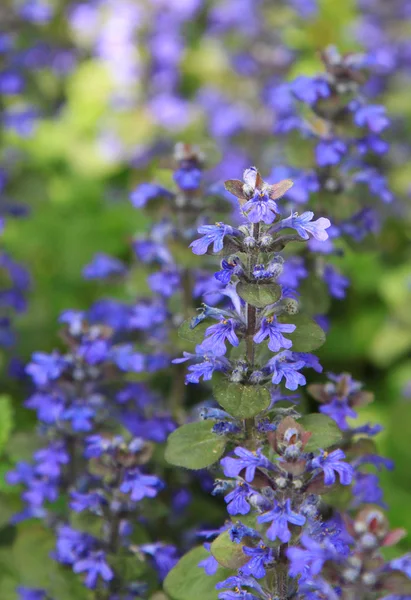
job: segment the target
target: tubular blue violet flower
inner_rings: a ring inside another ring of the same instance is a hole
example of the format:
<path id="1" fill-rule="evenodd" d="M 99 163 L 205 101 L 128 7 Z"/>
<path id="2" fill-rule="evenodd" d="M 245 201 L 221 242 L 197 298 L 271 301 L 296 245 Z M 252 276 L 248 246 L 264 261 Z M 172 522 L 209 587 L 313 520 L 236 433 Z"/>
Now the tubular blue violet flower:
<path id="1" fill-rule="evenodd" d="M 226 457 L 220 461 L 224 471 L 224 474 L 229 477 L 235 477 L 239 475 L 242 470 L 245 470 L 245 475 L 244 477 L 247 482 L 252 482 L 254 478 L 256 468 L 260 467 L 268 469 L 273 469 L 271 462 L 261 453 L 261 449 L 259 449 L 254 452 L 248 450 L 241 447 L 235 448 L 234 453 L 238 458 Z"/>
<path id="2" fill-rule="evenodd" d="M 213 250 L 215 253 L 220 252 L 223 248 L 224 237 L 228 235 L 233 236 L 237 235 L 237 230 L 230 226 L 220 222 L 219 222 L 214 225 L 203 225 L 198 228 L 198 233 L 204 234 L 203 237 L 193 241 L 190 245 L 194 254 L 198 255 L 202 255 L 206 253 L 210 245 L 213 244 Z"/>
<path id="3" fill-rule="evenodd" d="M 321 450 L 320 456 L 314 458 L 311 463 L 312 469 L 321 469 L 324 473 L 324 481 L 325 485 L 333 485 L 336 481 L 336 477 L 335 472 L 339 474 L 341 484 L 346 485 L 350 485 L 353 477 L 353 468 L 347 463 L 342 461 L 345 457 L 344 451 L 338 449 L 330 453 Z"/>
<path id="4" fill-rule="evenodd" d="M 280 221 L 277 226 L 279 228 L 294 228 L 302 239 L 309 239 L 309 234 L 318 241 L 325 241 L 329 238 L 328 234 L 325 230 L 332 226 L 329 219 L 322 217 L 313 222 L 314 213 L 310 211 L 306 211 L 300 215 L 297 213 L 293 213 L 287 218 Z"/>

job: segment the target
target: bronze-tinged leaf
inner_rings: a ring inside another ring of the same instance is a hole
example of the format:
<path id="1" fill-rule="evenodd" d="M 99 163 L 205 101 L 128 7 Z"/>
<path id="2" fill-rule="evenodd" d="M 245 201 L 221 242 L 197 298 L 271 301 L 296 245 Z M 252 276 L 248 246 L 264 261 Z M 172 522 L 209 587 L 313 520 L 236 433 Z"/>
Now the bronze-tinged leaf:
<path id="1" fill-rule="evenodd" d="M 403 573 L 399 571 L 392 571 L 387 573 L 382 574 L 378 582 L 377 587 L 378 590 L 383 590 L 392 594 L 401 595 L 401 597 L 404 595 L 408 597 L 411 592 L 411 580 Z"/>
<path id="2" fill-rule="evenodd" d="M 275 484 L 273 480 L 264 473 L 261 469 L 257 468 L 255 472 L 254 478 L 251 483 L 254 488 L 260 490 L 267 487 L 272 487 L 270 488 L 275 489 Z M 245 471 L 241 473 L 244 478 Z"/>
<path id="3" fill-rule="evenodd" d="M 350 406 L 355 407 L 361 407 L 369 404 L 374 401 L 374 394 L 369 391 L 359 391 L 354 394 L 350 395 L 349 400 Z"/>
<path id="4" fill-rule="evenodd" d="M 324 482 L 324 473 L 320 473 L 311 480 L 306 489 L 307 494 L 313 494 L 320 495 L 331 491 L 333 486 L 326 486 Z"/>
<path id="5" fill-rule="evenodd" d="M 300 459 L 294 462 L 288 461 L 281 461 L 280 465 L 282 469 L 296 477 L 303 475 L 306 470 L 307 461 L 304 459 Z"/>
<path id="6" fill-rule="evenodd" d="M 283 196 L 294 184 L 292 180 L 286 179 L 275 184 L 268 185 L 267 189 L 270 199 L 275 200 Z"/>
<path id="7" fill-rule="evenodd" d="M 345 451 L 346 451 L 347 458 L 350 462 L 355 459 L 362 456 L 367 455 L 377 454 L 377 449 L 376 445 L 374 441 L 368 438 L 361 438 L 351 443 Z"/>
<path id="8" fill-rule="evenodd" d="M 330 400 L 330 396 L 327 394 L 326 390 L 326 386 L 322 384 L 310 384 L 307 388 L 308 393 L 317 401 L 322 403 L 326 403 Z"/>
<path id="9" fill-rule="evenodd" d="M 255 184 L 256 189 L 262 189 L 263 185 L 264 185 L 264 181 L 261 176 L 261 175 L 257 169 L 256 175 L 256 179 Z"/>
<path id="10" fill-rule="evenodd" d="M 245 195 L 244 196 L 243 187 L 244 183 L 242 181 L 238 180 L 228 180 L 224 182 L 225 189 L 235 196 L 241 200 L 245 200 L 247 199 Z"/>
<path id="11" fill-rule="evenodd" d="M 401 528 L 397 528 L 389 532 L 384 539 L 382 543 L 382 546 L 386 546 L 387 547 L 392 546 L 396 544 L 407 535 L 407 531 L 406 530 Z"/>

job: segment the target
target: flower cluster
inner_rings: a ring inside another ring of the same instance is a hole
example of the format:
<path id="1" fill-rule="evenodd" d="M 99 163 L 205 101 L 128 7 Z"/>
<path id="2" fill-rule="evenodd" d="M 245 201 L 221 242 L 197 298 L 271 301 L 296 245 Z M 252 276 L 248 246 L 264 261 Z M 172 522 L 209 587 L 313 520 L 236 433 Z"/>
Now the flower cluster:
<path id="1" fill-rule="evenodd" d="M 8 483 L 23 485 L 22 499 L 26 508 L 12 518 L 14 523 L 33 518 L 41 519 L 56 532 L 57 540 L 54 558 L 60 563 L 71 567 L 74 573 L 80 574 L 86 587 L 109 590 L 110 598 L 117 598 L 116 593 L 133 594 L 146 588 L 137 576 L 125 574 L 122 562 L 141 563 L 142 569 L 154 569 L 161 581 L 177 559 L 174 545 L 160 543 L 150 544 L 145 534 L 132 535 L 136 520 L 148 517 L 147 500 L 155 497 L 166 486 L 162 480 L 148 471 L 146 465 L 153 453 L 152 441 L 161 442 L 175 426 L 168 413 L 157 410 L 158 416 L 153 416 L 158 399 L 142 384 L 124 381 L 125 374 L 139 374 L 146 368 L 146 357 L 135 350 L 132 344 L 118 341 L 111 329 L 104 325 L 90 324 L 83 313 L 67 310 L 59 319 L 64 325 L 62 336 L 67 346 L 67 352 L 35 353 L 26 370 L 36 389 L 26 402 L 26 406 L 37 411 L 41 434 L 47 444 L 35 452 L 33 462 L 19 462 L 7 476 Z M 70 497 L 67 505 L 56 514 L 54 504 L 62 495 Z M 125 437 L 115 435 L 121 424 Z M 91 516 L 83 517 L 88 510 Z M 118 552 L 124 555 L 119 561 Z"/>
<path id="2" fill-rule="evenodd" d="M 205 408 L 201 414 L 204 424 L 190 423 L 173 432 L 168 441 L 166 457 L 170 463 L 195 469 L 214 464 L 219 455 L 222 476 L 216 480 L 213 495 L 223 495 L 229 518 L 221 529 L 206 533 L 209 542 L 191 553 L 201 559 L 191 567 L 204 569 L 204 576 L 197 574 L 198 585 L 216 586 L 221 600 L 248 599 L 309 599 L 346 597 L 366 598 L 368 594 L 408 593 L 411 589 L 405 558 L 401 567 L 385 562 L 379 552 L 380 547 L 397 543 L 403 530 L 390 532 L 380 508 L 370 505 L 350 516 L 361 505 L 378 500 L 377 478 L 362 469 L 365 464 L 391 467 L 390 462 L 378 456 L 371 438 L 380 429 L 371 426 L 351 427 L 346 420 L 357 416 L 354 409 L 373 400 L 348 374 L 330 375 L 330 383 L 310 385 L 309 391 L 321 404 L 321 413 L 303 417 L 295 406 L 283 407 L 282 401 L 294 402 L 295 397 L 283 395 L 280 384 L 292 392 L 307 383 L 301 369 L 309 367 L 321 372 L 321 365 L 311 352 L 324 342 L 323 332 L 304 312 L 304 304 L 278 282 L 283 266 L 281 251 L 291 241 L 315 239 L 326 243 L 331 223 L 324 217 L 314 221 L 312 212 L 290 218 L 282 218 L 278 200 L 293 184 L 288 180 L 272 185 L 264 182 L 256 168 L 245 171 L 244 181 L 228 180 L 225 187 L 238 198 L 244 220 L 237 228 L 220 223 L 198 231 L 203 236 L 191 243 L 193 253 L 201 255 L 212 251 L 222 256 L 221 270 L 215 275 L 227 285 L 223 292 L 229 303 L 223 308 L 204 306 L 188 325 L 194 333 L 198 328 L 200 340 L 193 353 L 188 352 L 173 362 L 192 361 L 185 382 L 197 384 L 201 378 L 214 381 L 213 391 L 220 408 Z M 331 506 L 324 510 L 331 490 L 340 493 L 345 486 L 349 491 L 348 513 L 341 514 Z M 165 589 L 172 596 L 186 572 L 181 566 L 190 554 L 177 564 L 165 581 Z M 188 584 L 190 593 L 196 594 L 196 581 Z M 183 456 L 182 451 L 189 443 L 192 454 Z M 229 571 L 223 580 L 219 579 L 222 566 Z M 208 444 L 197 455 L 196 444 Z M 283 234 L 283 229 L 294 229 L 296 233 Z M 208 325 L 208 319 L 217 320 L 216 324 Z"/>
<path id="3" fill-rule="evenodd" d="M 327 240 L 330 221 L 323 217 L 313 221 L 313 212 L 282 218 L 276 201 L 293 185 L 288 179 L 272 186 L 263 181 L 258 171 L 253 167 L 244 172 L 244 181 L 228 180 L 225 187 L 237 197 L 246 223 L 237 228 L 221 223 L 198 230 L 204 236 L 192 242 L 191 246 L 194 254 L 205 254 L 211 246 L 214 252 L 225 255 L 219 272 L 214 276 L 227 285 L 221 293 L 229 299 L 228 308 L 212 308 L 206 305 L 192 321 L 190 327 L 194 330 L 209 317 L 219 322 L 206 328 L 204 340 L 196 348 L 195 354 L 185 353 L 184 358 L 173 361 L 195 360 L 195 364 L 190 366 L 187 382 L 198 382 L 200 378 L 210 379 L 214 371 L 222 372 L 227 380 L 237 383 L 264 384 L 270 382 L 275 385 L 284 380 L 286 389 L 293 391 L 305 383 L 305 376 L 300 372 L 305 366 L 321 372 L 321 367 L 314 356 L 300 349 L 286 334 L 293 334 L 298 326 L 292 322 L 298 310 L 298 303 L 294 292 L 276 283 L 283 270 L 284 260 L 279 252 L 290 242 L 306 240 L 312 238 L 322 241 Z M 321 345 L 322 330 L 307 317 L 306 327 L 312 329 L 315 340 L 314 347 Z M 227 356 L 232 347 L 240 348 L 233 358 Z M 290 234 L 283 233 L 283 229 L 296 231 Z M 261 347 L 261 352 L 255 352 L 255 347 Z"/>

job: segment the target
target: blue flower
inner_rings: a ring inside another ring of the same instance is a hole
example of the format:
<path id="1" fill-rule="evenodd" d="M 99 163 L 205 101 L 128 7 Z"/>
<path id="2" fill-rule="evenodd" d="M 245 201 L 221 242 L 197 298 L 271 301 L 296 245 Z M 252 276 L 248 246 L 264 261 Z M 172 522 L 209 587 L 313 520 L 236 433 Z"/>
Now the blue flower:
<path id="1" fill-rule="evenodd" d="M 273 317 L 264 317 L 261 322 L 260 328 L 256 333 L 253 339 L 255 343 L 259 344 L 269 336 L 268 348 L 272 351 L 277 352 L 282 348 L 290 348 L 292 345 L 292 341 L 284 337 L 281 333 L 292 333 L 297 327 L 293 324 L 286 324 L 278 323 L 276 317 L 272 316 Z"/>
<path id="2" fill-rule="evenodd" d="M 174 196 L 166 189 L 158 185 L 150 183 L 142 183 L 133 190 L 130 196 L 130 200 L 135 208 L 142 208 L 151 200 L 158 198 L 164 198 L 169 199 Z"/>
<path id="3" fill-rule="evenodd" d="M 407 577 L 411 579 L 411 553 L 408 553 L 400 557 L 390 561 L 390 567 L 395 570 L 399 570 L 403 572 Z"/>
<path id="4" fill-rule="evenodd" d="M 284 287 L 288 288 L 295 289 L 299 287 L 300 280 L 306 278 L 308 275 L 308 271 L 304 265 L 304 261 L 303 257 L 295 256 L 296 257 L 291 257 L 286 260 L 283 266 L 283 271 L 278 278 L 277 282 Z"/>
<path id="5" fill-rule="evenodd" d="M 136 372 L 142 372 L 145 367 L 145 359 L 143 354 L 134 352 L 133 346 L 129 344 L 125 344 L 111 348 L 110 357 L 120 370 L 127 372 L 127 371 Z"/>
<path id="6" fill-rule="evenodd" d="M 244 537 L 255 538 L 260 539 L 261 537 L 259 533 L 254 529 L 245 525 L 239 521 L 238 521 L 230 527 L 229 532 L 230 537 L 231 541 L 236 543 L 240 543 Z"/>
<path id="7" fill-rule="evenodd" d="M 131 500 L 136 501 L 136 502 L 141 500 L 145 497 L 151 498 L 155 497 L 164 486 L 161 480 L 157 476 L 151 475 L 145 475 L 140 472 L 138 468 L 127 470 L 123 481 L 120 486 L 120 491 L 127 494 L 130 493 Z"/>
<path id="8" fill-rule="evenodd" d="M 329 291 L 330 295 L 336 298 L 341 299 L 345 298 L 346 294 L 346 290 L 350 283 L 348 279 L 342 275 L 331 265 L 326 265 L 323 272 L 323 279 L 327 284 Z"/>
<path id="9" fill-rule="evenodd" d="M 247 484 L 243 482 L 239 482 L 237 486 L 228 494 L 224 498 L 227 505 L 227 512 L 231 515 L 235 515 L 240 514 L 244 515 L 249 513 L 250 509 L 250 506 L 247 500 L 253 492 Z"/>
<path id="10" fill-rule="evenodd" d="M 237 477 L 245 468 L 245 474 L 244 479 L 248 482 L 252 482 L 255 476 L 255 471 L 257 467 L 272 470 L 273 468 L 272 464 L 261 452 L 261 448 L 253 452 L 241 447 L 236 447 L 233 453 L 239 458 L 225 457 L 220 462 L 223 468 L 224 474 L 228 477 Z"/>
<path id="11" fill-rule="evenodd" d="M 225 580 L 216 584 L 216 589 L 231 588 L 236 588 L 232 591 L 226 591 L 219 594 L 218 598 L 221 600 L 257 600 L 260 598 L 265 598 L 266 595 L 259 583 L 252 577 L 248 577 L 241 575 L 235 575 L 229 577 Z M 242 589 L 243 586 L 248 587 L 254 590 L 258 593 L 258 596 Z"/>
<path id="12" fill-rule="evenodd" d="M 272 549 L 266 546 L 261 541 L 257 547 L 251 547 L 243 546 L 242 550 L 245 555 L 251 557 L 247 563 L 241 567 L 241 574 L 248 576 L 252 576 L 258 579 L 265 577 L 266 573 L 265 565 L 273 561 L 273 556 Z"/>
<path id="13" fill-rule="evenodd" d="M 227 352 L 226 343 L 227 339 L 233 346 L 239 346 L 239 340 L 235 332 L 235 329 L 238 324 L 234 319 L 224 319 L 218 323 L 207 328 L 204 335 L 207 336 L 200 345 L 200 347 L 203 352 L 212 352 L 214 356 L 222 356 Z"/>
<path id="14" fill-rule="evenodd" d="M 112 447 L 112 440 L 105 438 L 100 435 L 90 435 L 85 440 L 85 447 L 84 456 L 87 458 L 95 458 L 99 457 L 106 452 Z"/>
<path id="15" fill-rule="evenodd" d="M 46 591 L 41 589 L 34 589 L 21 586 L 17 586 L 16 590 L 19 595 L 19 600 L 46 600 L 47 596 Z"/>
<path id="16" fill-rule="evenodd" d="M 94 589 L 96 586 L 98 578 L 101 577 L 105 582 L 112 580 L 114 576 L 114 573 L 106 561 L 106 556 L 103 551 L 91 552 L 86 558 L 84 558 L 76 561 L 73 566 L 73 571 L 76 573 L 86 573 L 85 584 L 88 588 Z"/>
<path id="17" fill-rule="evenodd" d="M 176 269 L 167 269 L 154 273 L 149 276 L 147 280 L 152 291 L 161 295 L 167 298 L 171 297 L 179 288 L 181 283 L 181 279 L 180 274 Z"/>
<path id="18" fill-rule="evenodd" d="M 266 366 L 272 374 L 272 382 L 275 384 L 279 384 L 284 377 L 285 381 L 285 387 L 291 391 L 295 391 L 300 385 L 305 385 L 306 381 L 305 377 L 298 371 L 307 365 L 304 360 L 299 360 L 295 361 L 292 359 L 293 355 L 289 351 L 285 351 L 270 359 Z"/>
<path id="19" fill-rule="evenodd" d="M 274 200 L 270 199 L 268 192 L 257 190 L 251 199 L 244 204 L 242 208 L 243 212 L 248 213 L 247 216 L 248 220 L 252 223 L 256 223 L 263 222 L 270 225 L 275 219 L 279 211 L 277 204 Z"/>
<path id="20" fill-rule="evenodd" d="M 318 575 L 321 571 L 325 562 L 331 559 L 336 559 L 339 555 L 335 551 L 332 546 L 326 544 L 322 545 L 311 538 L 306 534 L 303 534 L 300 539 L 303 548 L 293 547 L 287 549 L 286 553 L 290 563 L 289 573 L 291 577 L 296 577 L 300 574 L 313 576 Z"/>
<path id="21" fill-rule="evenodd" d="M 177 185 L 183 190 L 195 190 L 199 188 L 201 184 L 202 176 L 202 171 L 198 168 L 191 166 L 187 166 L 189 167 L 177 169 L 174 173 L 173 178 Z"/>
<path id="22" fill-rule="evenodd" d="M 236 256 L 228 260 L 223 259 L 221 265 L 221 270 L 215 273 L 214 277 L 222 283 L 226 285 L 230 282 L 232 275 L 241 275 L 243 272 L 241 261 Z"/>
<path id="23" fill-rule="evenodd" d="M 322 217 L 313 222 L 311 222 L 314 216 L 314 212 L 308 211 L 300 215 L 297 213 L 293 213 L 287 218 L 280 221 L 277 226 L 279 228 L 291 228 L 295 229 L 301 238 L 309 240 L 309 233 L 318 241 L 324 241 L 328 239 L 328 234 L 325 230 L 331 226 L 329 219 Z"/>
<path id="24" fill-rule="evenodd" d="M 315 104 L 320 99 L 329 97 L 331 93 L 330 88 L 326 80 L 319 78 L 314 78 L 306 76 L 298 76 L 290 85 L 291 89 L 296 98 L 301 101 L 311 105 Z"/>
<path id="25" fill-rule="evenodd" d="M 189 374 L 186 377 L 186 383 L 199 383 L 201 377 L 206 381 L 210 381 L 215 370 L 226 370 L 230 365 L 229 361 L 224 356 L 216 356 L 211 352 L 206 352 L 199 344 L 196 348 L 196 354 L 185 352 L 183 352 L 183 357 L 175 359 L 172 361 L 175 365 L 191 359 L 196 359 L 202 361 L 188 367 Z"/>
<path id="26" fill-rule="evenodd" d="M 378 135 L 370 134 L 366 136 L 355 141 L 355 144 L 359 154 L 364 155 L 370 152 L 381 155 L 386 153 L 389 149 L 389 143 L 382 139 Z"/>
<path id="27" fill-rule="evenodd" d="M 283 543 L 287 543 L 291 538 L 291 533 L 288 526 L 289 523 L 295 525 L 302 526 L 305 524 L 306 518 L 302 515 L 295 513 L 291 508 L 291 500 L 287 499 L 284 505 L 275 501 L 275 505 L 273 509 L 257 518 L 258 522 L 263 523 L 272 522 L 266 533 L 268 539 L 274 541 L 278 538 Z"/>
<path id="28" fill-rule="evenodd" d="M 292 188 L 293 182 L 287 179 L 275 184 L 269 184 L 263 181 L 258 171 L 254 166 L 245 170 L 243 177 L 244 185 L 239 180 L 230 180 L 225 183 L 227 189 L 232 193 L 238 197 L 242 206 L 242 211 L 247 214 L 249 222 L 254 223 L 258 223 L 262 221 L 267 224 L 271 224 L 275 219 L 279 211 L 275 200 L 284 195 L 288 189 Z"/>
<path id="29" fill-rule="evenodd" d="M 219 567 L 219 563 L 218 562 L 211 553 L 209 555 L 209 556 L 198 563 L 198 567 L 203 568 L 207 575 L 214 575 Z M 206 550 L 210 552 L 211 544 L 207 542 L 203 544 L 203 545 Z"/>
<path id="30" fill-rule="evenodd" d="M 37 352 L 32 355 L 32 362 L 29 363 L 25 370 L 32 378 L 37 386 L 42 386 L 48 384 L 49 382 L 59 378 L 66 366 L 65 360 L 56 352 L 49 354 Z"/>
<path id="31" fill-rule="evenodd" d="M 378 105 L 368 105 L 358 108 L 354 113 L 354 123 L 360 127 L 367 127 L 372 133 L 380 133 L 391 123 L 386 115 L 386 110 L 384 106 Z"/>
<path id="32" fill-rule="evenodd" d="M 393 201 L 394 197 L 393 193 L 389 190 L 386 178 L 375 168 L 367 168 L 356 173 L 353 177 L 353 182 L 366 183 L 370 191 L 370 192 L 380 198 L 384 203 L 390 203 Z"/>
<path id="33" fill-rule="evenodd" d="M 57 440 L 58 441 L 51 442 L 49 446 L 39 450 L 34 453 L 34 458 L 37 464 L 36 467 L 36 472 L 41 475 L 48 477 L 58 477 L 61 472 L 61 465 L 69 464 L 68 463 L 70 459 L 63 441 Z"/>
<path id="34" fill-rule="evenodd" d="M 344 451 L 337 449 L 330 453 L 321 450 L 320 456 L 314 458 L 311 462 L 311 467 L 314 469 L 321 469 L 324 473 L 324 481 L 325 485 L 333 485 L 336 481 L 335 473 L 338 473 L 342 485 L 349 485 L 351 482 L 354 474 L 352 466 L 347 463 L 342 461 L 345 457 Z"/>
<path id="35" fill-rule="evenodd" d="M 96 514 L 101 514 L 101 506 L 107 502 L 101 492 L 96 491 L 88 493 L 81 493 L 73 490 L 70 494 L 71 498 L 70 507 L 76 512 L 81 512 L 85 510 L 89 510 Z"/>
<path id="36" fill-rule="evenodd" d="M 125 273 L 126 269 L 123 263 L 119 260 L 103 253 L 96 253 L 91 262 L 83 270 L 83 277 L 86 279 L 101 279 L 115 275 L 121 275 Z"/>
<path id="37" fill-rule="evenodd" d="M 327 415 L 331 418 L 336 422 L 340 429 L 345 430 L 349 429 L 349 426 L 346 420 L 348 418 L 356 418 L 357 414 L 349 405 L 347 401 L 340 400 L 340 399 L 335 398 L 330 402 L 320 406 L 320 412 Z"/>
<path id="38" fill-rule="evenodd" d="M 216 253 L 220 252 L 223 248 L 224 237 L 227 235 L 233 236 L 238 235 L 239 232 L 232 227 L 221 222 L 219 222 L 214 225 L 203 225 L 198 228 L 198 233 L 204 234 L 202 238 L 197 239 L 190 244 L 193 253 L 197 255 L 202 255 L 206 253 L 210 245 L 213 244 L 213 252 Z"/>
<path id="39" fill-rule="evenodd" d="M 142 552 L 151 557 L 153 565 L 156 570 L 161 581 L 163 581 L 169 572 L 175 565 L 178 561 L 177 548 L 171 544 L 157 543 L 151 544 L 142 544 L 139 548 Z"/>
<path id="40" fill-rule="evenodd" d="M 27 0 L 22 4 L 21 4 L 18 11 L 20 16 L 25 20 L 33 23 L 40 24 L 47 23 L 51 19 L 53 15 L 53 11 L 51 7 L 48 3 L 43 3 L 42 0 Z"/>
<path id="41" fill-rule="evenodd" d="M 81 556 L 83 556 L 93 549 L 95 542 L 94 538 L 90 535 L 86 533 L 74 530 L 69 525 L 65 525 L 58 527 L 57 532 L 56 552 L 55 556 L 57 561 L 63 564 L 67 564 L 71 565 Z"/>
<path id="42" fill-rule="evenodd" d="M 100 338 L 94 339 L 83 338 L 82 342 L 78 348 L 78 354 L 84 361 L 90 365 L 96 365 L 103 362 L 108 359 L 109 355 L 110 348 L 108 340 Z"/>
<path id="43" fill-rule="evenodd" d="M 315 151 L 317 164 L 321 167 L 338 164 L 346 153 L 347 151 L 347 146 L 343 141 L 338 139 L 332 140 L 323 140 L 319 142 L 317 146 Z"/>
<path id="44" fill-rule="evenodd" d="M 70 406 L 66 410 L 62 411 L 60 416 L 62 420 L 70 421 L 73 431 L 79 432 L 90 431 L 93 426 L 92 420 L 95 415 L 95 411 L 90 407 L 79 404 L 74 404 Z"/>
<path id="45" fill-rule="evenodd" d="M 379 478 L 376 474 L 357 472 L 354 475 L 352 490 L 353 498 L 352 507 L 354 508 L 364 504 L 375 504 L 384 508 L 388 508 L 383 500 L 383 491 L 380 486 Z"/>

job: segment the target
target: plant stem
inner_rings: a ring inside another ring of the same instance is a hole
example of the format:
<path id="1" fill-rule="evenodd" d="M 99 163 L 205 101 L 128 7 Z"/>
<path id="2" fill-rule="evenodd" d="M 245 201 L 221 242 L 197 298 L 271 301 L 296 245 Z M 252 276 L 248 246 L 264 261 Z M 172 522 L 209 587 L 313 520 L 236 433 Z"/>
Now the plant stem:
<path id="1" fill-rule="evenodd" d="M 277 580 L 276 585 L 277 589 L 276 592 L 279 600 L 288 600 L 288 560 L 286 556 L 286 549 L 288 548 L 288 544 L 282 544 L 279 548 L 279 558 L 276 571 Z"/>
<path id="2" fill-rule="evenodd" d="M 246 356 L 251 370 L 254 366 L 255 356 L 255 345 L 253 339 L 255 334 L 256 324 L 256 307 L 248 303 L 247 304 L 246 313 L 247 317 L 246 334 L 245 336 L 246 340 Z M 247 438 L 253 445 L 255 420 L 253 417 L 244 420 L 244 427 Z M 257 255 L 254 250 L 249 254 L 248 267 L 249 272 L 248 274 L 251 279 L 252 273 L 257 261 Z M 259 223 L 252 224 L 252 235 L 255 239 L 258 245 L 259 231 Z"/>

